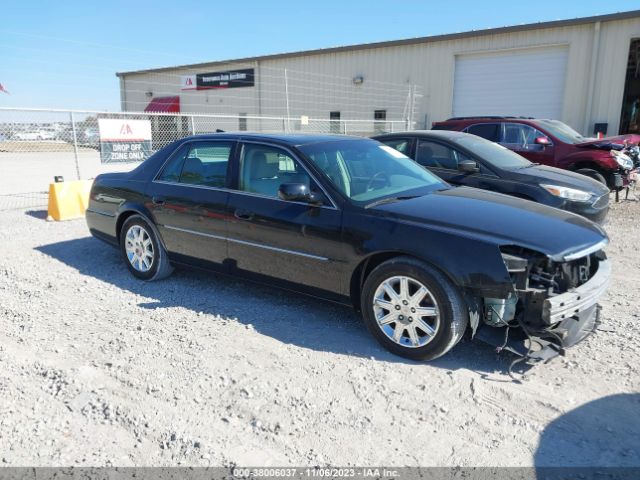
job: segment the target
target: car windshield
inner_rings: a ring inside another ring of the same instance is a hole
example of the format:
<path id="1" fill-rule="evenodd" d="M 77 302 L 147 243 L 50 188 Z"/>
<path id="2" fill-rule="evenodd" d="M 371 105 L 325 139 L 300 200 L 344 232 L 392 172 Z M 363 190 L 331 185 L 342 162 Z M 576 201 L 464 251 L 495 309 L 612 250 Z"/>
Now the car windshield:
<path id="1" fill-rule="evenodd" d="M 533 164 L 523 157 L 499 144 L 490 141 L 472 134 L 467 135 L 461 135 L 452 140 L 456 143 L 465 148 L 487 162 L 488 164 L 493 165 L 499 168 L 511 169 L 526 168 Z"/>
<path id="2" fill-rule="evenodd" d="M 534 123 L 538 125 L 541 129 L 545 129 L 551 135 L 555 137 L 562 142 L 572 144 L 581 143 L 590 140 L 583 136 L 569 126 L 557 120 L 536 120 Z"/>
<path id="3" fill-rule="evenodd" d="M 342 193 L 358 204 L 367 204 L 387 198 L 411 197 L 424 195 L 436 190 L 449 187 L 446 183 L 420 166 L 408 157 L 392 148 L 372 140 L 359 139 L 325 142 L 306 145 L 299 148 L 331 182 Z"/>

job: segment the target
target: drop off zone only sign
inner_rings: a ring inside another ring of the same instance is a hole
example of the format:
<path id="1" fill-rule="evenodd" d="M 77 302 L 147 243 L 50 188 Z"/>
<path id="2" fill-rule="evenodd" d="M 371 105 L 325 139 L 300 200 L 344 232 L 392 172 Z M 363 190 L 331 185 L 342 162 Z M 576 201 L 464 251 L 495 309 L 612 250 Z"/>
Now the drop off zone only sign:
<path id="1" fill-rule="evenodd" d="M 149 157 L 151 152 L 151 125 L 149 120 L 107 119 L 98 119 L 100 139 L 101 163 L 128 162 L 135 162 L 142 161 Z"/>

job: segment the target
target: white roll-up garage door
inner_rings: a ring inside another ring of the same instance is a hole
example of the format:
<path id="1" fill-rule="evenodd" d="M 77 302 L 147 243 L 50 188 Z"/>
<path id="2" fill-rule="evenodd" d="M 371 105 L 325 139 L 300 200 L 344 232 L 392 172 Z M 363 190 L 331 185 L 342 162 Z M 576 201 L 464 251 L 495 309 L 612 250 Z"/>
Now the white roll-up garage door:
<path id="1" fill-rule="evenodd" d="M 565 45 L 551 47 L 519 49 L 497 53 L 457 55 L 455 64 L 453 114 L 457 116 L 500 115 L 528 116 L 542 118 L 562 118 L 562 112 L 568 51 Z"/>

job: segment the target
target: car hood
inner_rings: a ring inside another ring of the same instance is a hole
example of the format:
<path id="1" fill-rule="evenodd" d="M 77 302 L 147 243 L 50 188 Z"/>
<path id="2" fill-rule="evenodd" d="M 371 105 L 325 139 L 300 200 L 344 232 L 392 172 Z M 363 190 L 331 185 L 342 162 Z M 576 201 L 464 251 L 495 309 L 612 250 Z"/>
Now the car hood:
<path id="1" fill-rule="evenodd" d="M 608 187 L 597 181 L 587 176 L 566 170 L 540 165 L 533 165 L 529 167 L 508 170 L 512 178 L 522 182 L 531 183 L 564 186 L 590 192 L 597 197 L 609 193 Z"/>
<path id="2" fill-rule="evenodd" d="M 565 256 L 606 244 L 608 238 L 603 229 L 587 219 L 572 213 L 498 193 L 467 187 L 457 187 L 436 192 L 423 196 L 380 205 L 371 209 L 378 214 L 395 216 L 398 220 L 427 226 L 431 228 L 454 233 L 498 245 L 515 245 L 531 249 L 544 254 L 557 261 L 561 261 Z"/>
<path id="3" fill-rule="evenodd" d="M 610 150 L 612 149 L 619 150 L 623 148 L 625 143 L 632 144 L 640 144 L 640 135 L 630 134 L 623 135 L 608 137 L 601 139 L 593 139 L 588 141 L 575 144 L 575 146 L 583 148 L 589 148 Z"/>

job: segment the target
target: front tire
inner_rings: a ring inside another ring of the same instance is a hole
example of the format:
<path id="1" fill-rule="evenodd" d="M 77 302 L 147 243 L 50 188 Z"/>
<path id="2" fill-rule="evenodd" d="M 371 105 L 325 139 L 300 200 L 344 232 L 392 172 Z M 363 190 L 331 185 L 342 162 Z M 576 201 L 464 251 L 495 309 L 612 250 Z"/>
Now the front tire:
<path id="1" fill-rule="evenodd" d="M 468 310 L 458 289 L 443 273 L 425 263 L 410 257 L 398 257 L 382 263 L 371 272 L 365 281 L 361 297 L 361 308 L 364 321 L 368 329 L 381 345 L 393 353 L 414 360 L 431 360 L 442 356 L 457 344 L 462 337 L 468 324 Z"/>
<path id="2" fill-rule="evenodd" d="M 155 230 L 141 215 L 133 215 L 125 220 L 120 233 L 120 248 L 122 256 L 130 272 L 138 278 L 148 281 L 158 280 L 169 276 L 173 270 L 165 250 L 158 238 Z"/>

